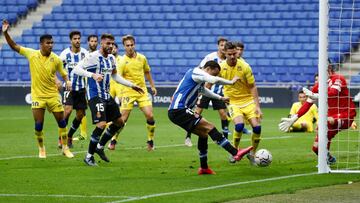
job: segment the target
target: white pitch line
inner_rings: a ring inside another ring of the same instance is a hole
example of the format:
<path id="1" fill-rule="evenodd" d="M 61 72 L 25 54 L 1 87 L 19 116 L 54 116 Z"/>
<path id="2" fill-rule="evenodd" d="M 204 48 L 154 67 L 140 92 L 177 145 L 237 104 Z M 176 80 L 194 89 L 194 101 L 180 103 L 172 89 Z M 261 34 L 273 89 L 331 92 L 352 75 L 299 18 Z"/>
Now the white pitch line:
<path id="1" fill-rule="evenodd" d="M 126 198 L 130 199 L 135 197 L 127 196 L 109 196 L 91 195 L 71 195 L 53 194 L 46 195 L 38 194 L 0 194 L 0 197 L 46 197 L 63 198 Z"/>
<path id="2" fill-rule="evenodd" d="M 0 157 L 0 161 L 5 160 L 21 159 L 32 158 L 38 158 L 38 156 L 36 155 L 23 155 L 25 156 L 20 156 L 4 157 Z M 271 140 L 284 139 L 293 138 L 296 136 L 282 136 L 280 137 L 275 137 L 263 138 L 261 139 L 267 140 Z M 168 145 L 156 146 L 156 148 L 166 148 L 177 147 L 181 147 L 185 145 L 183 144 L 175 144 L 173 145 Z M 128 147 L 123 149 L 127 150 L 132 150 L 143 149 L 146 147 Z M 62 156 L 62 153 L 56 153 L 54 154 L 47 154 L 47 157 Z M 74 154 L 78 154 L 85 153 L 88 151 L 76 151 L 72 153 Z M 251 139 L 242 139 L 245 141 L 249 141 Z"/>
<path id="3" fill-rule="evenodd" d="M 277 177 L 250 181 L 238 182 L 227 184 L 212 186 L 208 187 L 198 188 L 186 190 L 176 191 L 164 193 L 159 193 L 136 197 L 132 197 L 124 200 L 121 200 L 109 202 L 106 203 L 117 203 L 134 201 L 151 198 L 165 196 L 169 196 L 179 194 L 194 192 L 201 191 L 211 190 L 221 188 L 236 186 L 241 185 L 256 183 L 266 182 L 279 180 L 292 178 L 299 177 L 308 176 L 313 175 L 318 173 L 316 172 L 311 172 L 313 173 L 298 174 L 294 175 L 284 176 Z"/>

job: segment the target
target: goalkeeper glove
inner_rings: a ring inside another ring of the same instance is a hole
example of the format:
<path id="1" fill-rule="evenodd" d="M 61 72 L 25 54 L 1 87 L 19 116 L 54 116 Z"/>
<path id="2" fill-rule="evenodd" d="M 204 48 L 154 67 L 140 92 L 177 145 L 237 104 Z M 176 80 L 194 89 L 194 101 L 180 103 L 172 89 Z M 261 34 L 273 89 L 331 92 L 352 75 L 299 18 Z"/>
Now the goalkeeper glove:
<path id="1" fill-rule="evenodd" d="M 279 126 L 279 129 L 284 132 L 288 132 L 290 128 L 293 124 L 294 123 L 295 123 L 298 118 L 298 116 L 299 115 L 295 114 L 293 115 L 289 118 L 282 118 L 281 121 L 278 126 Z"/>
<path id="2" fill-rule="evenodd" d="M 311 99 L 313 100 L 317 100 L 319 96 L 318 93 L 314 93 L 308 89 L 304 87 L 302 89 L 306 96 L 307 96 Z"/>

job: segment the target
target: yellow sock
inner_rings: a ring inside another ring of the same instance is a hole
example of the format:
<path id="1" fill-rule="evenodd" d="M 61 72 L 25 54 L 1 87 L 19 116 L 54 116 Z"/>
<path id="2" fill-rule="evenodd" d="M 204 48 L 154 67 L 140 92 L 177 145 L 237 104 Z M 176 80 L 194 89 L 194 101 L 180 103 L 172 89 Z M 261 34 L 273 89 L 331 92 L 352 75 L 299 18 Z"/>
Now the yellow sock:
<path id="1" fill-rule="evenodd" d="M 85 138 L 87 137 L 87 121 L 86 116 L 84 116 L 81 121 L 80 126 L 80 135 Z"/>
<path id="2" fill-rule="evenodd" d="M 233 144 L 235 148 L 238 148 L 239 146 L 242 135 L 242 132 L 238 132 L 235 130 L 234 129 L 233 136 Z"/>
<path id="3" fill-rule="evenodd" d="M 154 138 L 155 132 L 154 134 L 155 130 L 155 127 L 157 126 L 153 125 L 146 124 L 147 130 L 147 137 L 148 141 L 153 140 Z"/>
<path id="4" fill-rule="evenodd" d="M 58 128 L 59 135 L 61 139 L 62 143 L 63 146 L 67 146 L 68 138 L 67 134 L 67 130 L 66 127 L 64 128 Z"/>
<path id="5" fill-rule="evenodd" d="M 252 140 L 251 138 L 252 142 L 253 150 L 251 151 L 255 152 L 258 147 L 259 144 L 261 139 L 260 136 L 260 134 L 252 133 Z"/>
<path id="6" fill-rule="evenodd" d="M 35 136 L 39 147 L 43 148 L 44 146 L 44 135 L 43 131 L 36 131 L 35 129 Z"/>

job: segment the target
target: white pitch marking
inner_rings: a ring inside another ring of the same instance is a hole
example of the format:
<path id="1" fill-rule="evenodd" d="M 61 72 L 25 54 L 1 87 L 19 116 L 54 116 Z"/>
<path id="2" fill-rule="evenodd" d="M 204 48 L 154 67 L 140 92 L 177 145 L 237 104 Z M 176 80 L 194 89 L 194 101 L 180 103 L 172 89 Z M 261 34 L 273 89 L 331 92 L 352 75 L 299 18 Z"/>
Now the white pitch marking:
<path id="1" fill-rule="evenodd" d="M 186 190 L 176 191 L 164 193 L 159 193 L 136 197 L 132 197 L 124 200 L 113 201 L 107 203 L 117 203 L 134 201 L 151 198 L 155 197 L 168 196 L 192 192 L 202 191 L 211 190 L 215 189 L 228 187 L 242 185 L 256 183 L 266 182 L 279 180 L 291 178 L 307 176 L 317 174 L 317 172 L 311 172 L 313 173 L 297 174 L 293 175 L 276 177 L 264 179 L 248 181 L 231 183 L 229 184 L 218 185 L 214 186 L 199 188 L 192 189 Z"/>
<path id="2" fill-rule="evenodd" d="M 21 159 L 30 158 L 38 158 L 38 156 L 36 155 L 23 155 L 25 156 L 20 156 L 4 157 L 0 157 L 0 161 L 3 160 Z M 294 136 L 282 136 L 280 137 L 275 137 L 263 138 L 261 139 L 268 140 L 272 140 L 283 139 L 294 138 Z M 175 145 L 170 145 L 156 146 L 156 148 L 166 148 L 177 147 L 181 147 L 185 145 L 183 144 L 173 144 Z M 128 147 L 123 149 L 127 150 L 132 150 L 143 149 L 146 147 Z M 54 154 L 47 154 L 47 157 L 62 156 L 62 153 L 56 153 Z M 74 154 L 78 154 L 85 153 L 88 151 L 76 151 L 72 153 Z M 251 139 L 242 139 L 245 141 L 249 141 Z"/>
<path id="3" fill-rule="evenodd" d="M 135 197 L 127 196 L 110 196 L 92 195 L 71 195 L 53 194 L 46 195 L 38 194 L 0 194 L 0 197 L 46 197 L 63 198 L 126 198 L 130 199 Z"/>

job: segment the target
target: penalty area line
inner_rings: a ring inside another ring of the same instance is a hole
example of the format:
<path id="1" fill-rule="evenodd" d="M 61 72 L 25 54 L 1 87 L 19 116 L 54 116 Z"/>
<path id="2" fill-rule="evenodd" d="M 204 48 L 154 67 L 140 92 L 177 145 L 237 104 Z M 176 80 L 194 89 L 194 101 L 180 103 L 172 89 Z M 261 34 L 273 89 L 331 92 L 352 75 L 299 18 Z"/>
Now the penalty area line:
<path id="1" fill-rule="evenodd" d="M 227 184 L 211 186 L 209 187 L 197 188 L 186 190 L 176 191 L 163 193 L 159 193 L 142 196 L 136 197 L 132 197 L 127 199 L 115 201 L 107 202 L 108 203 L 117 203 L 134 201 L 152 198 L 157 197 L 168 196 L 193 192 L 203 191 L 216 189 L 221 188 L 230 187 L 234 186 L 250 184 L 254 183 L 258 183 L 274 181 L 292 178 L 308 176 L 317 174 L 317 172 L 313 172 L 311 173 L 299 174 L 284 176 L 270 178 L 264 179 L 254 180 L 250 181 L 238 182 Z"/>

